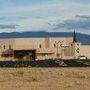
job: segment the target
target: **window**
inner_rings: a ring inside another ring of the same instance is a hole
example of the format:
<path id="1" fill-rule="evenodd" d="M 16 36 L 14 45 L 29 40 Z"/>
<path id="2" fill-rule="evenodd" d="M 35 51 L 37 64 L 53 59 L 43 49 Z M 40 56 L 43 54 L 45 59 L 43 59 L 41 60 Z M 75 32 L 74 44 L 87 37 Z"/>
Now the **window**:
<path id="1" fill-rule="evenodd" d="M 6 48 L 4 44 L 3 48 L 5 49 Z"/>
<path id="2" fill-rule="evenodd" d="M 39 48 L 42 48 L 42 45 L 40 43 Z"/>

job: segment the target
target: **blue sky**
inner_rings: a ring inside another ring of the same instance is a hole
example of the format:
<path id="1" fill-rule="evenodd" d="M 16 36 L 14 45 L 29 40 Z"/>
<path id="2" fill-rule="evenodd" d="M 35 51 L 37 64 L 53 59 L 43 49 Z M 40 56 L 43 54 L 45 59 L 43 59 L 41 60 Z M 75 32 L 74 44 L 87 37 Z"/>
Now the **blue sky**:
<path id="1" fill-rule="evenodd" d="M 0 32 L 12 32 L 16 31 L 20 32 L 25 31 L 40 31 L 42 30 L 59 32 L 68 31 L 70 32 L 74 30 L 74 29 L 78 32 L 80 32 L 90 34 L 90 0 L 0 0 Z"/>

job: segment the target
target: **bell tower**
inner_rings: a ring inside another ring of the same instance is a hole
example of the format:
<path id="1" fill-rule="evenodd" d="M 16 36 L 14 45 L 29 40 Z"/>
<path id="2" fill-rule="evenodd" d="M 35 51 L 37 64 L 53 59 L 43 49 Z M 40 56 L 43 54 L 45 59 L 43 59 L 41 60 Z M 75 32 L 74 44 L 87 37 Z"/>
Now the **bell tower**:
<path id="1" fill-rule="evenodd" d="M 76 34 L 74 29 L 73 40 L 73 45 L 74 55 L 74 59 L 78 59 L 78 58 L 80 55 L 80 49 L 81 43 L 76 41 L 78 40 L 77 39 Z"/>
<path id="2" fill-rule="evenodd" d="M 76 43 L 77 41 L 75 30 L 74 29 L 73 39 L 73 43 Z"/>

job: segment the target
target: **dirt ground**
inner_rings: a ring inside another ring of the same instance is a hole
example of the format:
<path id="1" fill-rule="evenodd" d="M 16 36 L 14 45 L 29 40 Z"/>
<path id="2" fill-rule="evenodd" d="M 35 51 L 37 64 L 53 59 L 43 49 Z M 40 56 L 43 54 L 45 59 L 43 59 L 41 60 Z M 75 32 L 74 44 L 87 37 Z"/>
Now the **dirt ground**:
<path id="1" fill-rule="evenodd" d="M 0 90 L 90 90 L 90 68 L 88 67 L 86 68 L 0 68 Z"/>

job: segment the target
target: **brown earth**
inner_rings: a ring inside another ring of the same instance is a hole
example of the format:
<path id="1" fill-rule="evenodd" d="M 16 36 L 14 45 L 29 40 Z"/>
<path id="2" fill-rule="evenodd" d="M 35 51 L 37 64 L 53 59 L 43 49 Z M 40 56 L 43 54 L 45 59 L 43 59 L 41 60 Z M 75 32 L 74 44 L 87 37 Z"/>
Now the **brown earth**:
<path id="1" fill-rule="evenodd" d="M 89 67 L 87 68 L 0 68 L 0 90 L 90 90 L 90 69 Z"/>

